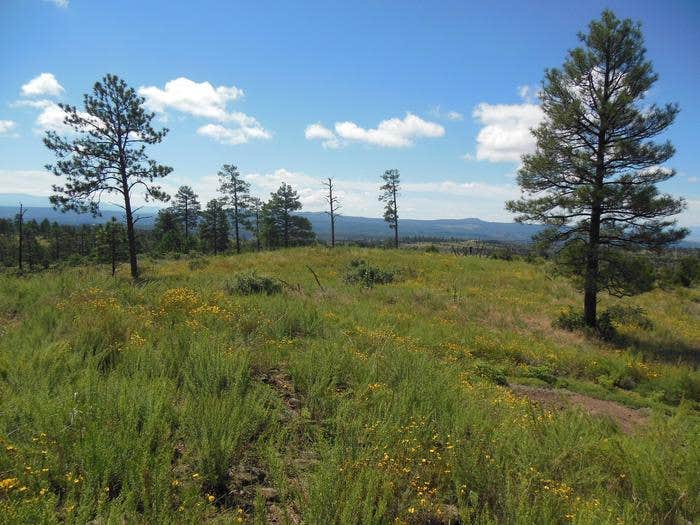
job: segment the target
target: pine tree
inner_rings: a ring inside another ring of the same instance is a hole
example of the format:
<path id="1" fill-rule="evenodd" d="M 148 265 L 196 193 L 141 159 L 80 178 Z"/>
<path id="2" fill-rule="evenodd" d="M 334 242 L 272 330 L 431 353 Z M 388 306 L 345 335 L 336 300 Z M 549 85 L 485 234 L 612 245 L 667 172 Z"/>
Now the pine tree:
<path id="1" fill-rule="evenodd" d="M 202 219 L 199 229 L 200 236 L 205 247 L 216 254 L 225 251 L 229 245 L 229 224 L 227 214 L 222 202 L 216 199 L 209 201 L 202 215 Z"/>
<path id="2" fill-rule="evenodd" d="M 263 209 L 264 205 L 261 199 L 255 197 L 251 197 L 248 202 L 248 216 L 246 220 L 246 228 L 250 230 L 254 234 L 256 242 L 256 248 L 259 252 L 261 249 L 261 226 Z"/>
<path id="3" fill-rule="evenodd" d="M 661 165 L 675 153 L 670 142 L 655 143 L 651 140 L 671 125 L 678 111 L 677 105 L 644 105 L 644 97 L 658 78 L 647 60 L 640 26 L 628 19 L 621 21 L 606 9 L 600 19 L 590 22 L 588 33 L 579 35 L 582 46 L 570 51 L 562 69 L 551 69 L 546 72 L 540 97 L 546 120 L 533 132 L 538 143 L 534 154 L 525 156 L 517 179 L 524 194 L 521 199 L 507 203 L 508 210 L 519 214 L 516 220 L 543 223 L 552 227 L 542 239 L 556 250 L 566 249 L 569 255 L 574 254 L 584 291 L 584 319 L 588 326 L 595 327 L 597 320 L 596 308 L 598 292 L 612 283 L 625 284 L 619 269 L 631 270 L 635 265 L 623 264 L 622 249 L 659 248 L 682 239 L 687 231 L 675 228 L 675 221 L 667 219 L 684 208 L 683 200 L 659 193 L 656 184 L 672 177 L 675 172 Z"/>
<path id="4" fill-rule="evenodd" d="M 380 188 L 380 192 L 379 200 L 386 203 L 383 218 L 388 223 L 390 228 L 394 230 L 394 239 L 395 247 L 399 248 L 398 217 L 397 197 L 400 186 L 400 174 L 398 169 L 391 169 L 385 171 L 381 178 L 385 182 Z"/>
<path id="5" fill-rule="evenodd" d="M 154 224 L 154 235 L 157 242 L 157 248 L 161 253 L 170 252 L 179 252 L 184 244 L 183 236 L 178 218 L 172 209 L 164 209 L 159 211 Z"/>
<path id="6" fill-rule="evenodd" d="M 190 232 L 197 227 L 201 211 L 201 206 L 197 195 L 190 186 L 181 186 L 173 198 L 171 208 L 184 230 L 184 240 L 185 252 L 189 252 L 191 242 L 190 237 Z"/>
<path id="7" fill-rule="evenodd" d="M 123 224 L 113 217 L 104 224 L 97 227 L 95 232 L 96 240 L 96 257 L 99 262 L 109 262 L 111 266 L 111 275 L 114 276 L 116 272 L 117 263 L 128 258 L 128 245 L 126 231 Z"/>
<path id="8" fill-rule="evenodd" d="M 56 154 L 58 161 L 46 168 L 56 175 L 65 177 L 65 185 L 53 185 L 52 204 L 63 211 L 89 212 L 98 216 L 100 203 L 105 194 L 116 194 L 121 198 L 125 212 L 132 279 L 138 279 L 137 248 L 134 225 L 137 219 L 134 214 L 139 210 L 132 205 L 133 192 L 137 189 L 143 190 L 145 199 L 167 201 L 169 197 L 153 182 L 171 173 L 172 168 L 158 164 L 146 155 L 145 146 L 160 143 L 168 130 L 157 131 L 150 125 L 155 114 L 146 112 L 144 108 L 145 99 L 141 97 L 121 79 L 114 75 L 108 75 L 94 84 L 93 93 L 84 95 L 85 112 L 78 111 L 76 107 L 65 104 L 58 104 L 65 113 L 64 123 L 74 131 L 76 136 L 60 137 L 55 131 L 48 131 L 44 139 L 45 145 Z"/>
<path id="9" fill-rule="evenodd" d="M 270 200 L 264 205 L 263 214 L 262 236 L 266 239 L 267 245 L 271 247 L 287 247 L 295 245 L 306 244 L 313 241 L 314 236 L 310 222 L 305 218 L 294 214 L 294 212 L 300 210 L 302 206 L 297 192 L 288 184 L 282 183 L 279 189 L 271 194 Z"/>
<path id="10" fill-rule="evenodd" d="M 223 197 L 222 201 L 229 206 L 234 228 L 234 233 L 237 253 L 241 252 L 240 233 L 240 229 L 245 223 L 248 212 L 247 208 L 250 197 L 250 184 L 242 178 L 236 166 L 225 164 L 218 173 L 219 179 L 219 190 Z"/>

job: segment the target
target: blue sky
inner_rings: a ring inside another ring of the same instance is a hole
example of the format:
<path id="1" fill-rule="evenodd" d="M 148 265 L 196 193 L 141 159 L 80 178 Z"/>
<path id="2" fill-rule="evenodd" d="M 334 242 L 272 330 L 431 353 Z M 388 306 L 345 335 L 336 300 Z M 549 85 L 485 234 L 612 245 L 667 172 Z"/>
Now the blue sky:
<path id="1" fill-rule="evenodd" d="M 541 118 L 534 93 L 546 68 L 560 66 L 568 50 L 577 44 L 576 34 L 606 7 L 642 22 L 649 56 L 661 78 L 650 94 L 650 100 L 679 102 L 682 111 L 668 135 L 679 151 L 669 164 L 679 175 L 662 189 L 687 198 L 690 208 L 678 219 L 685 225 L 700 225 L 700 166 L 697 131 L 700 118 L 697 90 L 700 85 L 700 1 L 471 2 L 212 2 L 52 0 L 1 0 L 0 13 L 0 193 L 49 194 L 53 179 L 41 167 L 52 158 L 41 142 L 41 130 L 61 125 L 55 102 L 78 103 L 94 82 L 108 72 L 117 74 L 145 95 L 159 122 L 172 130 L 163 143 L 152 150 L 153 158 L 175 168 L 165 185 L 169 190 L 188 183 L 206 200 L 216 195 L 216 170 L 224 163 L 235 163 L 263 198 L 284 179 L 299 189 L 306 210 L 322 209 L 321 178 L 336 177 L 347 215 L 380 216 L 380 205 L 376 198 L 379 176 L 387 168 L 399 168 L 404 184 L 400 211 L 403 217 L 511 220 L 502 202 L 519 194 L 514 179 L 520 153 L 533 146 L 526 130 Z"/>

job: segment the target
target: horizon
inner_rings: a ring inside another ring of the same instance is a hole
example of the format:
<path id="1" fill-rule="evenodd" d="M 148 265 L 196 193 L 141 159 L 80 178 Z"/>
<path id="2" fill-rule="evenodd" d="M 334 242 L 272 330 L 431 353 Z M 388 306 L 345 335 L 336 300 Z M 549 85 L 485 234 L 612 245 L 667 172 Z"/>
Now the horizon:
<path id="1" fill-rule="evenodd" d="M 534 141 L 527 130 L 542 118 L 535 92 L 546 68 L 561 66 L 567 50 L 578 45 L 576 35 L 608 5 L 619 16 L 641 21 L 648 54 L 660 78 L 647 97 L 650 102 L 678 102 L 682 109 L 675 124 L 661 137 L 670 139 L 678 151 L 668 164 L 679 174 L 660 188 L 687 200 L 688 209 L 676 218 L 682 226 L 700 227 L 700 186 L 694 148 L 695 124 L 700 118 L 693 88 L 700 76 L 698 32 L 690 31 L 700 22 L 700 5 L 677 0 L 669 6 L 644 6 L 628 1 L 561 6 L 552 1 L 529 7 L 506 1 L 490 8 L 447 3 L 436 9 L 416 4 L 354 7 L 306 4 L 292 7 L 280 3 L 272 10 L 250 5 L 221 7 L 206 1 L 197 11 L 156 1 L 140 7 L 140 16 L 132 22 L 132 38 L 117 40 L 116 32 L 133 2 L 110 7 L 77 0 L 13 0 L 0 7 L 4 82 L 0 87 L 0 192 L 48 197 L 57 178 L 42 169 L 53 157 L 40 141 L 44 130 L 62 128 L 57 102 L 76 104 L 106 72 L 118 74 L 143 95 L 157 125 L 171 128 L 163 143 L 150 149 L 154 159 L 175 169 L 162 183 L 171 195 L 182 184 L 191 185 L 203 203 L 216 196 L 216 172 L 225 162 L 237 165 L 258 196 L 266 198 L 284 180 L 299 192 L 305 211 L 324 211 L 321 179 L 334 176 L 346 216 L 380 217 L 382 204 L 377 201 L 380 174 L 389 167 L 401 170 L 403 190 L 398 213 L 402 218 L 424 220 L 477 218 L 488 222 L 514 222 L 503 203 L 520 194 L 515 177 L 521 154 L 532 151 Z M 226 21 L 231 18 L 248 22 L 230 35 Z M 114 21 L 114 30 L 94 23 L 105 16 Z"/>

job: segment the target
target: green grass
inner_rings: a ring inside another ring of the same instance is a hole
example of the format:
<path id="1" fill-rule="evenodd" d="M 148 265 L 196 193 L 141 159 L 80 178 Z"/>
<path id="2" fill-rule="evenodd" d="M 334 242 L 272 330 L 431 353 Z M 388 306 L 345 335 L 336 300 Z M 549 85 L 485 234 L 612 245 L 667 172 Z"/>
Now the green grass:
<path id="1" fill-rule="evenodd" d="M 619 326 L 621 346 L 615 346 L 551 327 L 559 311 L 581 300 L 567 281 L 548 278 L 539 265 L 409 251 L 307 248 L 238 256 L 144 262 L 144 282 L 132 286 L 123 269 L 115 280 L 101 267 L 85 267 L 23 277 L 0 276 L 0 520 L 9 523 L 135 523 L 387 523 L 684 523 L 700 520 L 700 371 L 700 290 L 657 290 L 625 301 L 645 308 L 654 325 L 648 330 Z M 514 395 L 507 385 L 515 383 L 559 387 L 645 409 L 649 422 L 627 435 L 612 422 L 577 409 L 551 410 Z M 345 282 L 354 258 L 394 273 L 394 282 L 369 288 Z M 245 295 L 236 293 L 236 276 L 252 272 L 284 281 L 283 293 Z M 325 291 L 320 289 L 306 264 L 316 272 Z"/>

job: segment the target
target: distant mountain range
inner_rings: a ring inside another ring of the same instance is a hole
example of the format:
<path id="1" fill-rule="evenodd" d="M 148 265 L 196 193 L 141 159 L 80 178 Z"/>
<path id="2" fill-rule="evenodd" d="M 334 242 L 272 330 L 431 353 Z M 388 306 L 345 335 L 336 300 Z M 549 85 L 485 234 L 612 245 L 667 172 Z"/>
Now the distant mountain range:
<path id="1" fill-rule="evenodd" d="M 535 233 L 541 231 L 542 227 L 538 225 L 484 221 L 477 218 L 443 219 L 430 220 L 402 219 L 399 224 L 400 237 L 412 237 L 474 239 L 510 242 L 528 242 Z M 118 207 L 111 205 L 104 205 L 101 217 L 93 217 L 89 214 L 63 213 L 51 208 L 46 197 L 15 194 L 0 194 L 0 218 L 11 218 L 16 215 L 20 201 L 29 209 L 25 217 L 29 220 L 34 219 L 41 222 L 45 217 L 48 221 L 74 225 L 102 223 L 114 217 L 122 219 L 124 214 Z M 379 218 L 339 216 L 336 222 L 336 240 L 371 240 L 391 237 L 392 233 L 385 222 Z M 322 212 L 301 212 L 300 215 L 309 219 L 316 234 L 319 238 L 326 240 L 330 238 L 330 223 L 327 215 Z M 159 208 L 142 208 L 139 213 L 143 218 L 138 224 L 142 227 L 152 227 Z M 693 227 L 686 242 L 693 245 L 700 243 L 700 227 Z"/>

